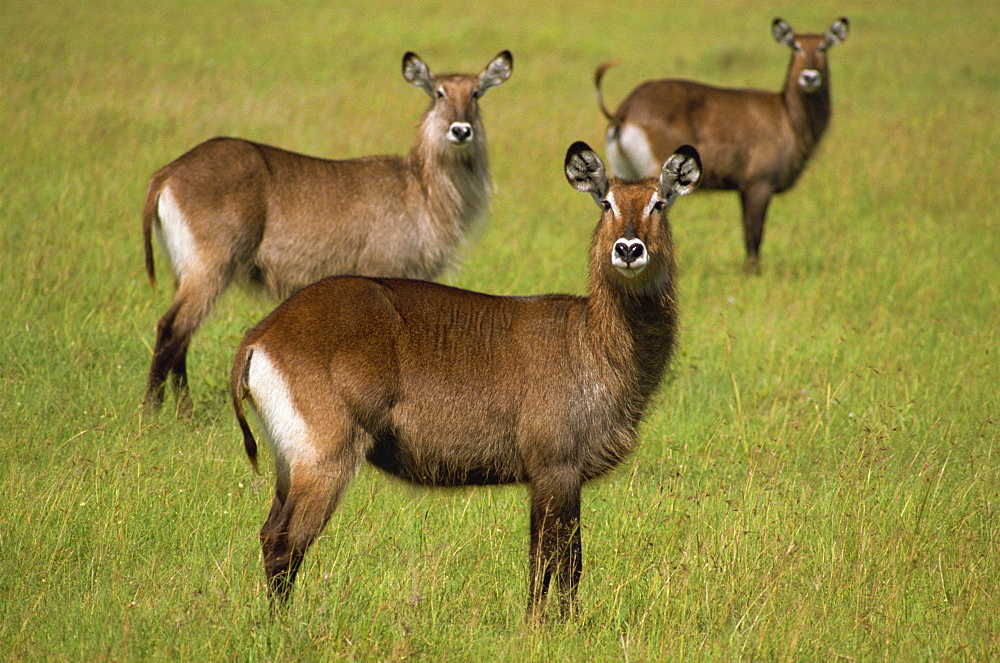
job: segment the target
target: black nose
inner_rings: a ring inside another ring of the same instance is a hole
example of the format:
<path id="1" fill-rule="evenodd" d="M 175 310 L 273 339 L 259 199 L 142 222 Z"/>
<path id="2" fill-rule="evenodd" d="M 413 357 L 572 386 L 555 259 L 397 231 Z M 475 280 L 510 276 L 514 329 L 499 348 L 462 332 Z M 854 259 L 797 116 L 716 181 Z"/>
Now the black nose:
<path id="1" fill-rule="evenodd" d="M 635 243 L 631 244 L 623 242 L 618 242 L 615 246 L 615 253 L 625 262 L 629 264 L 642 257 L 644 250 L 643 244 Z"/>
<path id="2" fill-rule="evenodd" d="M 456 140 L 463 142 L 469 139 L 472 133 L 472 130 L 470 126 L 462 124 L 456 124 L 451 126 L 451 133 Z"/>

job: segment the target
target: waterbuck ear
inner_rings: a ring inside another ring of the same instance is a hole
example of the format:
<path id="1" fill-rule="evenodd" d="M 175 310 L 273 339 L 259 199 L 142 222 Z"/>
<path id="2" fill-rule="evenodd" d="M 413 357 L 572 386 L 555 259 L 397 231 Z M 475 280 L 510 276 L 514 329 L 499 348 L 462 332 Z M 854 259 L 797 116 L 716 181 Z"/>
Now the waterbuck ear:
<path id="1" fill-rule="evenodd" d="M 412 52 L 408 52 L 404 54 L 402 61 L 402 73 L 404 78 L 410 83 L 415 86 L 423 88 L 430 96 L 434 97 L 434 77 L 430 70 L 416 54 Z"/>
<path id="2" fill-rule="evenodd" d="M 849 20 L 845 17 L 841 17 L 832 24 L 824 35 L 824 47 L 828 48 L 847 39 L 849 28 Z"/>
<path id="3" fill-rule="evenodd" d="M 504 50 L 496 56 L 479 75 L 479 90 L 481 94 L 489 88 L 497 86 L 506 81 L 511 76 L 513 65 L 513 60 L 512 55 L 508 50 Z"/>
<path id="4" fill-rule="evenodd" d="M 565 162 L 565 173 L 568 181 L 575 189 L 581 192 L 590 193 L 598 204 L 608 192 L 608 180 L 603 162 L 587 144 L 581 141 L 577 141 L 571 145 L 567 152 Z"/>
<path id="5" fill-rule="evenodd" d="M 794 46 L 795 38 L 794 32 L 789 24 L 780 18 L 775 18 L 772 23 L 772 35 L 777 42 L 790 46 Z"/>
<path id="6" fill-rule="evenodd" d="M 661 171 L 660 180 L 661 197 L 665 200 L 670 201 L 680 195 L 685 195 L 694 191 L 700 181 L 702 173 L 702 166 L 699 155 L 696 149 L 689 145 L 683 145 L 665 161 Z"/>

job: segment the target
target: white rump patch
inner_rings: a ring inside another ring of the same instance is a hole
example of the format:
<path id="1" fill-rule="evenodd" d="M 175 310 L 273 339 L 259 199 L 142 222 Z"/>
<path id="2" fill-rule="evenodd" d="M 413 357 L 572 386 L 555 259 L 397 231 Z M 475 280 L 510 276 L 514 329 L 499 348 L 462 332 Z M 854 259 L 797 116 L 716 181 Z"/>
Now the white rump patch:
<path id="1" fill-rule="evenodd" d="M 610 130 L 607 142 L 607 154 L 611 170 L 614 175 L 625 180 L 637 180 L 658 175 L 662 164 L 658 163 L 644 130 L 630 123 L 626 123 L 621 127 L 617 140 L 612 140 Z"/>
<path id="2" fill-rule="evenodd" d="M 273 363 L 264 348 L 254 345 L 247 380 L 251 401 L 250 405 L 260 422 L 272 452 L 276 459 L 278 471 L 287 480 L 291 468 L 304 463 L 315 463 L 318 456 L 317 451 L 310 441 L 308 425 L 295 406 L 285 377 Z"/>
<path id="3" fill-rule="evenodd" d="M 160 223 L 153 226 L 158 240 L 170 259 L 173 271 L 177 278 L 181 279 L 191 267 L 198 264 L 198 249 L 187 220 L 180 208 L 168 184 L 162 190 L 157 202 L 157 213 Z"/>

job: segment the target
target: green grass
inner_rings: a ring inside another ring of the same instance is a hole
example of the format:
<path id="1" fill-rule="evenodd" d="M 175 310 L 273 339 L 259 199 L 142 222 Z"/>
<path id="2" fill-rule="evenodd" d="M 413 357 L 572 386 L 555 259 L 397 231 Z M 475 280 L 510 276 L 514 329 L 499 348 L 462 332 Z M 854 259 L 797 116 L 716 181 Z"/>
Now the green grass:
<path id="1" fill-rule="evenodd" d="M 1000 14 L 991 3 L 917 0 L 909 3 L 666 4 L 586 2 L 376 5 L 278 2 L 36 3 L 8 0 L 0 14 L 4 61 L 0 71 L 0 481 L 0 651 L 11 660 L 627 660 L 742 659 L 985 660 L 1000 657 L 1000 407 L 1000 181 L 996 108 L 1000 107 Z M 580 138 L 603 151 L 603 126 L 590 83 L 594 65 L 612 57 L 623 62 L 606 77 L 605 96 L 613 105 L 641 79 L 676 74 L 722 84 L 778 88 L 788 55 L 768 35 L 776 14 L 800 29 L 822 29 L 841 14 L 851 18 L 851 35 L 832 51 L 835 117 L 821 149 L 797 187 L 771 203 L 760 277 L 742 276 L 737 200 L 733 194 L 701 194 L 682 201 L 672 211 L 682 270 L 683 333 L 672 376 L 651 409 L 637 454 L 583 493 L 585 570 L 577 619 L 536 629 L 525 627 L 527 514 L 524 488 L 420 491 L 365 468 L 306 562 L 291 608 L 277 620 L 268 613 L 256 534 L 269 506 L 273 478 L 251 474 L 226 397 L 226 374 L 237 339 L 273 305 L 234 290 L 195 339 L 190 361 L 195 409 L 191 422 L 138 416 L 155 323 L 170 302 L 169 288 L 150 291 L 142 267 L 139 212 L 148 174 L 203 139 L 228 133 L 330 157 L 405 151 L 426 100 L 398 74 L 402 52 L 415 49 L 435 70 L 477 70 L 502 48 L 514 51 L 514 75 L 483 99 L 497 191 L 489 224 L 445 282 L 495 293 L 583 292 L 588 237 L 597 208 L 566 185 L 560 168 L 567 145 Z"/>

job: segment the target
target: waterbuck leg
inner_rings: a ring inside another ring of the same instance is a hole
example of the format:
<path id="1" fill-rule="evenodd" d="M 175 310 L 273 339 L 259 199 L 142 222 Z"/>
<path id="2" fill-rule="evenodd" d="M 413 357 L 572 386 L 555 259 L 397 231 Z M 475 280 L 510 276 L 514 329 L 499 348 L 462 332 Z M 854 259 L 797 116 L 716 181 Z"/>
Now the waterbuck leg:
<path id="1" fill-rule="evenodd" d="M 176 300 L 158 322 L 156 338 L 148 379 L 147 388 L 143 401 L 144 407 L 150 408 L 155 411 L 160 408 L 164 399 L 165 383 L 168 375 L 174 370 L 178 363 L 178 357 L 186 354 L 186 348 L 189 343 L 189 339 L 184 339 L 177 334 L 175 327 L 176 315 L 184 302 Z M 186 365 L 186 359 L 181 359 L 182 367 Z"/>
<path id="2" fill-rule="evenodd" d="M 332 480 L 322 478 L 303 488 L 294 485 L 285 500 L 275 497 L 270 514 L 260 532 L 264 568 L 270 597 L 275 605 L 286 602 L 290 595 L 297 573 L 305 554 L 327 522 L 336 502 Z"/>
<path id="3" fill-rule="evenodd" d="M 160 408 L 164 399 L 165 383 L 169 374 L 176 398 L 178 413 L 190 412 L 191 406 L 186 369 L 186 357 L 192 336 L 210 312 L 221 293 L 229 282 L 228 278 L 195 281 L 191 279 L 182 281 L 171 306 L 158 322 L 156 340 L 150 367 L 146 393 L 143 400 L 143 405 L 155 411 Z"/>
<path id="4" fill-rule="evenodd" d="M 305 553 L 325 526 L 350 480 L 356 473 L 362 450 L 349 444 L 342 446 L 333 458 L 316 459 L 314 455 L 320 447 L 307 442 L 295 443 L 304 460 L 284 471 L 279 465 L 276 493 L 269 515 L 260 532 L 263 561 L 270 596 L 275 607 L 287 601 Z M 352 436 L 344 436 L 346 442 Z"/>
<path id="5" fill-rule="evenodd" d="M 555 575 L 559 588 L 558 616 L 565 617 L 572 611 L 582 570 L 582 549 L 580 529 L 580 495 L 581 487 L 579 471 L 570 467 L 564 467 L 538 476 L 531 480 L 531 508 L 530 525 L 531 535 L 529 557 L 530 580 L 528 618 L 536 620 L 541 618 L 551 582 Z"/>
<path id="6" fill-rule="evenodd" d="M 773 194 L 773 188 L 768 182 L 754 182 L 740 190 L 743 215 L 743 225 L 746 254 L 744 266 L 744 271 L 748 273 L 760 273 L 759 258 L 760 246 L 763 236 L 766 215 L 770 199 Z"/>

